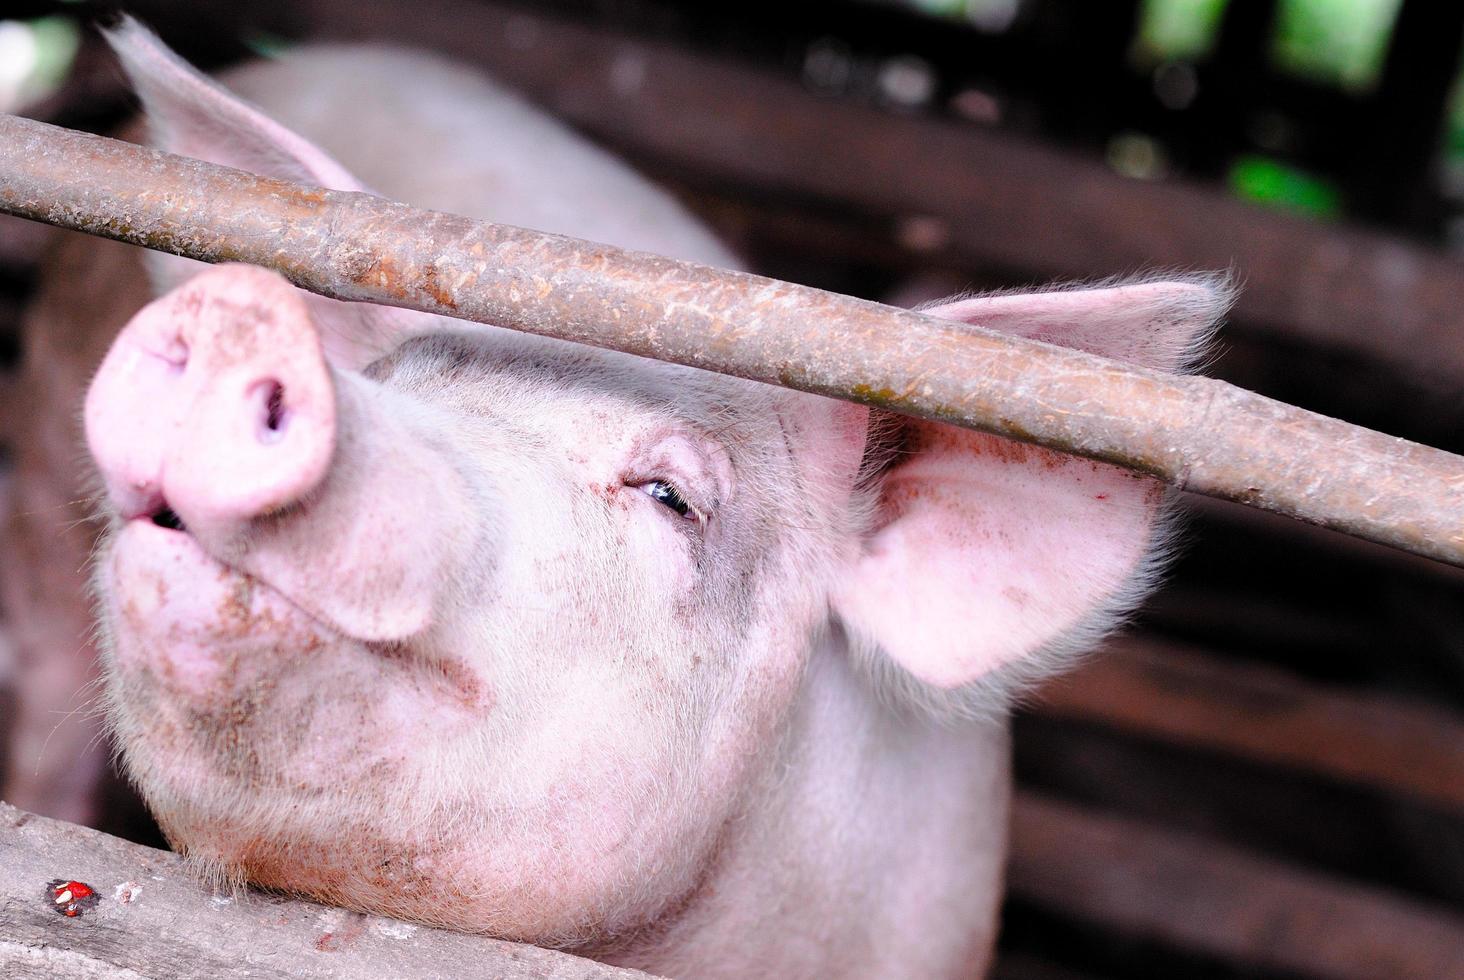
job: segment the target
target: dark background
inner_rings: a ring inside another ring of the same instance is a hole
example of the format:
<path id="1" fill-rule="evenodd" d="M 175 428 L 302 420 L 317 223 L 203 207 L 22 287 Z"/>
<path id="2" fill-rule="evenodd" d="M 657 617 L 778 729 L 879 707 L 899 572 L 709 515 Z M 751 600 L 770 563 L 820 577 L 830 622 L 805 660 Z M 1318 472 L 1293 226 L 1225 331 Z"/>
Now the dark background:
<path id="1" fill-rule="evenodd" d="M 1169 268 L 1232 269 L 1245 290 L 1212 358 L 1212 374 L 1276 398 L 1458 453 L 1464 445 L 1464 124 L 1460 80 L 1464 4 L 1413 0 L 955 0 L 675 3 L 647 0 L 182 3 L 148 0 L 128 5 L 188 59 L 208 69 L 309 38 L 383 38 L 442 50 L 485 67 L 665 182 L 767 274 L 877 299 Z M 1013 863 L 998 977 L 1434 977 L 1441 957 L 1464 946 L 1464 572 L 1234 506 L 1187 496 L 1188 541 L 1167 585 L 1144 609 L 1136 629 L 1017 714 Z M 79 128 L 112 128 L 134 105 L 78 3 L 0 3 L 0 107 Z M 37 234 L 12 222 L 0 226 L 0 373 L 14 365 L 17 319 L 40 257 Z M 5 32 L 19 25 L 45 38 L 51 85 L 4 89 Z M 143 838 L 151 831 L 119 810 L 112 831 Z"/>

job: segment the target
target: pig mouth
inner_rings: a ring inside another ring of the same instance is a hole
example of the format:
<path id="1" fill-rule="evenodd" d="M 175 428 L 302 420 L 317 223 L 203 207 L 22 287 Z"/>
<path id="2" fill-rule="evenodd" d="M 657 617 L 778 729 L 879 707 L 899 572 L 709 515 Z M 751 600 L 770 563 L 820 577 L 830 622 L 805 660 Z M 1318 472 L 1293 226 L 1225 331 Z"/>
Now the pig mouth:
<path id="1" fill-rule="evenodd" d="M 217 694 L 240 684 L 240 654 L 245 647 L 306 650 L 346 638 L 330 624 L 318 619 L 271 585 L 210 555 L 171 510 L 165 508 L 153 516 L 128 519 L 114 534 L 105 553 L 103 593 L 116 639 L 115 646 L 120 667 L 143 667 L 182 694 L 195 699 Z"/>
<path id="2" fill-rule="evenodd" d="M 141 598 L 151 597 L 153 601 L 145 603 L 148 615 L 172 622 L 187 632 L 228 634 L 219 638 L 241 637 L 248 628 L 267 630 L 298 620 L 332 639 L 366 643 L 368 638 L 353 635 L 350 630 L 295 599 L 290 592 L 254 570 L 215 554 L 190 532 L 182 518 L 166 505 L 153 513 L 125 519 L 113 534 L 108 551 L 111 592 L 125 605 L 139 606 Z"/>
<path id="3" fill-rule="evenodd" d="M 390 672 L 397 682 L 381 681 L 400 691 L 405 680 L 418 706 L 480 716 L 494 707 L 493 689 L 470 664 L 446 652 L 370 641 L 313 611 L 267 579 L 212 555 L 170 510 L 162 510 L 152 516 L 125 520 L 102 551 L 102 594 L 105 614 L 112 624 L 113 654 L 119 668 L 141 670 L 187 701 L 198 704 L 220 701 L 243 689 L 300 669 L 302 661 L 311 660 L 340 679 Z"/>
<path id="4" fill-rule="evenodd" d="M 289 598 L 286 593 L 248 571 L 210 553 L 172 509 L 165 507 L 151 516 L 126 520 L 113 536 L 110 549 L 112 581 L 119 596 L 136 597 L 150 589 L 160 614 L 181 603 L 184 612 L 195 614 L 213 611 L 213 621 L 221 623 L 247 614 L 239 605 L 240 593 L 260 590 L 269 594 L 271 603 L 286 603 L 293 615 L 312 620 L 321 627 L 338 632 L 336 625 L 323 621 Z"/>
<path id="5" fill-rule="evenodd" d="M 165 506 L 156 513 L 151 516 L 150 520 L 154 525 L 162 528 L 186 533 L 187 529 L 183 521 L 170 507 Z"/>
<path id="6" fill-rule="evenodd" d="M 456 674 L 432 660 L 353 639 L 305 610 L 268 583 L 211 556 L 194 536 L 141 517 L 124 522 L 115 532 L 100 562 L 111 721 L 134 771 L 143 773 L 144 795 L 167 799 L 200 791 L 200 785 L 288 787 L 289 794 L 318 793 L 337 799 L 368 792 L 375 783 L 410 768 L 402 732 L 411 732 L 413 747 L 446 744 L 493 708 L 493 690 L 465 666 Z"/>

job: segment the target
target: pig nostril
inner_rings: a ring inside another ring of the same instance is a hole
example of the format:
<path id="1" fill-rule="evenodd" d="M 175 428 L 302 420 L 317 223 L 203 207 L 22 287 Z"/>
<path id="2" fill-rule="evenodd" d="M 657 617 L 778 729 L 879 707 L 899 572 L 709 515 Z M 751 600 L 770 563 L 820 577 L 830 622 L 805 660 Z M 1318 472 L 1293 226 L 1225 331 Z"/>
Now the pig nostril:
<path id="1" fill-rule="evenodd" d="M 289 418 L 283 403 L 283 386 L 277 381 L 272 379 L 261 384 L 265 389 L 264 399 L 265 407 L 264 429 L 260 433 L 261 441 L 268 443 L 278 441 Z"/>
<path id="2" fill-rule="evenodd" d="M 157 526 L 177 531 L 186 531 L 186 527 L 176 513 L 166 506 L 152 516 L 152 523 Z"/>
<path id="3" fill-rule="evenodd" d="M 275 383 L 268 398 L 266 426 L 272 431 L 279 431 L 283 421 L 283 405 L 282 400 L 283 388 Z"/>

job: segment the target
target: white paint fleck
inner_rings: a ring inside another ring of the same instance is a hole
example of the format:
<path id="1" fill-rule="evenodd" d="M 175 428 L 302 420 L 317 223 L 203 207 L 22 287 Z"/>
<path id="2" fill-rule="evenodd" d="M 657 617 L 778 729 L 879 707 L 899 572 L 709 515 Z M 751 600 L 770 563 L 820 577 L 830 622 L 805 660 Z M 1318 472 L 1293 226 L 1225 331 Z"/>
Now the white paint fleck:
<path id="1" fill-rule="evenodd" d="M 142 886 L 135 882 L 127 881 L 118 885 L 114 890 L 114 900 L 120 904 L 130 904 L 139 898 L 143 890 Z"/>
<path id="2" fill-rule="evenodd" d="M 416 933 L 417 927 L 408 923 L 391 920 L 381 920 L 373 922 L 373 928 L 377 933 L 390 938 L 401 940 L 409 939 Z"/>

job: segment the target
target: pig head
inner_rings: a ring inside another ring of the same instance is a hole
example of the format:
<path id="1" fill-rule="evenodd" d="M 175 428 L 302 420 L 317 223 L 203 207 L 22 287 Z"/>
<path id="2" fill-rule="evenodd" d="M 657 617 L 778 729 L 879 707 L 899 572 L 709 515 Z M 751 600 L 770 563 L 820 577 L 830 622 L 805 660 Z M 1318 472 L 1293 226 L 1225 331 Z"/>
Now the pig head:
<path id="1" fill-rule="evenodd" d="M 968 973 L 983 961 L 997 899 L 1005 794 L 1001 712 L 1012 690 L 1095 642 L 1151 583 L 1162 488 L 1137 474 L 1007 441 L 687 369 L 413 314 L 319 300 L 261 268 L 157 266 L 164 293 L 127 323 L 94 380 L 85 407 L 87 441 L 106 488 L 109 527 L 95 564 L 109 716 L 132 776 L 172 842 L 210 873 L 449 927 L 562 946 L 662 971 L 706 975 L 868 975 Z M 1177 369 L 1224 309 L 1225 289 L 1201 278 L 950 300 L 932 315 Z M 166 147 L 322 184 L 361 186 L 332 156 L 185 67 L 131 24 L 114 37 Z"/>

